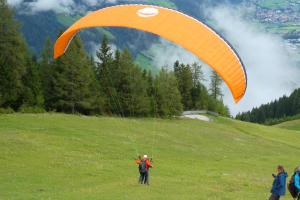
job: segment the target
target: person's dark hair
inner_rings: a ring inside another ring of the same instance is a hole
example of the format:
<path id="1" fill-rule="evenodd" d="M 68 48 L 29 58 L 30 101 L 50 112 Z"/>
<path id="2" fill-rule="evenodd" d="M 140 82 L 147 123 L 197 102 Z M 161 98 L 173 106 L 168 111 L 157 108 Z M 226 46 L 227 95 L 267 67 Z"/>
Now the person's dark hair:
<path id="1" fill-rule="evenodd" d="M 285 170 L 283 166 L 282 165 L 278 165 L 278 170 L 283 171 L 281 172 L 285 172 Z"/>

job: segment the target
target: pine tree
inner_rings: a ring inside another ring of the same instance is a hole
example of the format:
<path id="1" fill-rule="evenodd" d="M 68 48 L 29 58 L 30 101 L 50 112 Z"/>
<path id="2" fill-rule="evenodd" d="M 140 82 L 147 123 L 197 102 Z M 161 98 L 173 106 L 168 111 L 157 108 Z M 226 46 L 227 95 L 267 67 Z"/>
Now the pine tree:
<path id="1" fill-rule="evenodd" d="M 180 66 L 181 68 L 180 63 L 178 60 L 174 63 L 173 69 L 174 67 L 174 73 L 177 78 L 177 80 L 180 76 L 181 70 Z"/>
<path id="2" fill-rule="evenodd" d="M 289 97 L 285 96 L 284 96 L 280 98 L 279 99 L 266 104 L 264 104 L 257 108 L 253 108 L 252 110 L 247 112 L 241 113 L 236 118 L 245 121 L 249 121 L 257 123 L 271 124 L 275 124 L 284 121 L 290 117 L 292 117 L 300 113 L 300 89 L 296 89 Z"/>
<path id="3" fill-rule="evenodd" d="M 8 6 L 5 0 L 0 0 L 0 95 L 1 93 L 0 106 L 3 107 L 11 107 L 16 110 L 22 105 L 22 101 L 23 85 L 22 79 L 26 71 L 26 62 L 29 55 L 26 46 L 26 44 L 20 33 L 18 23 L 14 19 L 13 13 Z"/>
<path id="4" fill-rule="evenodd" d="M 193 82 L 193 87 L 197 87 L 200 83 L 201 85 L 204 80 L 205 82 L 204 74 L 202 69 L 202 65 L 199 65 L 199 63 L 196 63 L 196 62 L 191 65 L 192 78 Z"/>
<path id="5" fill-rule="evenodd" d="M 154 79 L 151 70 L 149 70 L 146 75 L 147 85 L 147 92 L 150 102 L 150 108 L 149 112 L 150 116 L 157 116 L 158 114 L 157 103 L 155 99 L 156 95 L 155 85 L 154 84 Z"/>
<path id="6" fill-rule="evenodd" d="M 117 88 L 119 100 L 121 105 L 122 114 L 126 116 L 144 116 L 149 114 L 150 106 L 149 99 L 147 93 L 147 81 L 143 78 L 143 74 L 141 70 L 135 65 L 131 55 L 128 49 L 125 49 L 120 58 L 120 64 L 119 79 Z"/>
<path id="7" fill-rule="evenodd" d="M 39 64 L 39 70 L 42 84 L 44 99 L 45 97 L 45 108 L 48 109 L 49 109 L 49 104 L 52 104 L 49 102 L 49 98 L 51 95 L 51 79 L 52 77 L 50 76 L 52 72 L 53 64 L 54 66 L 54 61 L 52 55 L 53 50 L 52 48 L 52 44 L 50 38 L 47 38 L 45 42 L 44 49 L 43 47 L 42 54 L 42 58 L 40 63 Z"/>
<path id="8" fill-rule="evenodd" d="M 202 83 L 204 80 L 205 82 L 204 74 L 202 70 L 202 66 L 197 63 L 193 63 L 191 66 L 192 76 L 193 83 L 193 87 L 191 92 L 192 100 L 192 108 L 195 109 L 200 109 L 200 110 L 204 109 L 204 110 L 208 109 L 208 92 L 206 88 Z"/>
<path id="9" fill-rule="evenodd" d="M 184 65 L 182 64 L 183 73 L 182 76 L 182 97 L 183 103 L 185 110 L 190 110 L 192 107 L 192 98 L 191 94 L 193 86 L 193 80 L 192 73 L 190 65 Z"/>
<path id="10" fill-rule="evenodd" d="M 52 63 L 53 63 L 53 50 L 52 46 L 53 46 L 50 38 L 48 36 L 45 41 L 44 49 L 42 51 L 42 63 L 44 64 L 48 64 L 48 65 Z"/>
<path id="11" fill-rule="evenodd" d="M 108 43 L 109 42 L 106 36 L 104 36 L 100 48 L 96 53 L 97 56 L 100 61 L 98 64 L 97 73 L 97 78 L 100 80 L 104 81 L 105 76 L 107 75 L 113 62 L 113 53 Z M 108 81 L 109 83 L 109 80 Z"/>
<path id="12" fill-rule="evenodd" d="M 42 87 L 42 84 L 37 61 L 35 57 L 31 58 L 33 59 L 28 59 L 28 61 L 25 76 L 24 74 L 23 81 L 22 106 L 29 107 L 36 107 L 43 108 L 44 106 L 44 99 Z"/>
<path id="13" fill-rule="evenodd" d="M 104 100 L 104 108 L 106 113 L 111 114 L 117 112 L 119 106 L 117 93 L 115 88 L 117 84 L 117 80 L 119 63 L 119 55 L 116 54 L 116 58 L 117 57 L 115 63 L 113 57 L 113 53 L 108 43 L 108 40 L 106 36 L 104 36 L 100 49 L 96 52 L 97 58 L 101 61 L 97 63 L 96 73 L 98 82 L 99 82 L 100 86 L 100 91 L 99 91 L 102 96 Z"/>
<path id="14" fill-rule="evenodd" d="M 60 112 L 75 113 L 77 112 L 85 114 L 91 114 L 99 111 L 100 107 L 100 102 L 99 98 L 98 93 L 96 93 L 97 88 L 95 76 L 93 72 L 93 66 L 91 65 L 91 61 L 84 49 L 82 42 L 78 36 L 73 39 L 73 40 L 67 52 L 62 57 L 55 61 L 52 71 L 50 83 L 51 92 L 49 100 L 50 104 L 50 109 L 56 110 Z"/>
<path id="15" fill-rule="evenodd" d="M 222 99 L 223 95 L 221 90 L 222 80 L 219 76 L 215 71 L 212 71 L 210 83 L 210 89 L 209 89 L 211 93 L 211 95 L 215 100 L 219 100 Z"/>
<path id="16" fill-rule="evenodd" d="M 192 90 L 191 94 L 192 98 L 192 108 L 196 110 L 207 110 L 208 108 L 209 95 L 207 90 L 205 86 L 200 83 L 199 83 L 193 87 Z"/>
<path id="17" fill-rule="evenodd" d="M 162 69 L 157 77 L 156 76 L 155 83 L 155 87 L 156 93 L 155 91 L 157 106 L 158 112 L 161 117 L 169 117 L 181 115 L 183 108 L 183 106 L 181 102 L 181 97 L 180 93 L 178 89 L 178 83 L 176 77 L 173 73 L 168 72 L 166 69 Z"/>
<path id="18" fill-rule="evenodd" d="M 184 105 L 184 109 L 187 110 L 191 109 L 193 107 L 192 104 L 192 98 L 191 94 L 193 86 L 193 77 L 192 73 L 191 68 L 189 65 L 179 64 L 179 62 L 177 60 L 174 65 L 174 72 L 178 82 L 178 87 L 182 97 L 182 104 Z"/>

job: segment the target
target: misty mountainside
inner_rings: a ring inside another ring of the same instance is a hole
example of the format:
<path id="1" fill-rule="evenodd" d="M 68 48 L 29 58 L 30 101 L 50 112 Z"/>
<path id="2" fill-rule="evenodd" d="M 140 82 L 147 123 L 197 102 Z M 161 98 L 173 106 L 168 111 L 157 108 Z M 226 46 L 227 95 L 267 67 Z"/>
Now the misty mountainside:
<path id="1" fill-rule="evenodd" d="M 46 37 L 50 37 L 54 41 L 61 32 L 78 19 L 83 16 L 89 11 L 97 10 L 101 8 L 118 4 L 128 4 L 130 3 L 158 5 L 179 10 L 201 20 L 204 19 L 203 13 L 199 11 L 206 5 L 208 1 L 202 1 L 198 2 L 193 0 L 160 0 L 156 1 L 148 0 L 122 0 L 117 2 L 105 1 L 98 1 L 98 3 L 93 4 L 89 4 L 82 0 L 74 0 L 75 4 L 69 7 L 72 12 L 68 10 L 50 10 L 42 11 L 32 8 L 34 4 L 30 4 L 31 1 L 25 1 L 16 7 L 17 19 L 21 21 L 22 25 L 22 31 L 29 45 L 35 53 L 39 54 L 43 46 Z M 98 28 L 96 29 L 91 29 L 88 31 L 84 31 L 81 35 L 86 42 L 87 48 L 92 51 L 94 50 L 93 44 L 99 44 L 102 35 L 106 34 L 115 45 L 121 48 L 128 47 L 135 53 L 145 50 L 158 38 L 150 34 L 138 31 L 120 28 Z M 242 1 L 235 0 L 231 2 L 237 3 Z M 223 2 L 220 0 L 216 0 L 214 3 Z"/>
<path id="2" fill-rule="evenodd" d="M 60 3 L 56 6 L 48 7 L 38 0 L 34 1 L 25 0 L 18 4 L 14 4 L 16 12 L 16 17 L 22 24 L 22 31 L 32 51 L 39 56 L 44 44 L 46 38 L 49 37 L 54 42 L 58 35 L 78 19 L 86 14 L 87 12 L 97 10 L 101 8 L 118 4 L 146 4 L 162 6 L 178 10 L 205 22 L 214 28 L 214 24 L 209 20 L 205 14 L 205 10 L 215 6 L 219 6 L 224 4 L 232 6 L 253 6 L 254 10 L 249 18 L 265 28 L 271 32 L 277 33 L 289 40 L 296 41 L 300 36 L 297 23 L 291 21 L 298 21 L 297 14 L 293 14 L 289 19 L 286 14 L 299 3 L 293 0 L 252 0 L 248 1 L 240 0 L 215 0 L 211 1 L 205 0 L 200 1 L 190 0 L 118 0 L 87 1 L 81 0 L 69 1 L 73 3 L 67 4 Z M 122 28 L 92 28 L 94 29 L 84 30 L 80 34 L 85 42 L 86 47 L 92 55 L 98 47 L 104 34 L 107 35 L 111 42 L 118 48 L 129 48 L 134 55 L 137 62 L 147 68 L 151 67 L 152 63 L 153 54 L 161 45 L 157 36 L 140 31 Z M 275 12 L 281 17 L 273 16 Z M 296 6 L 299 10 L 300 6 Z"/>

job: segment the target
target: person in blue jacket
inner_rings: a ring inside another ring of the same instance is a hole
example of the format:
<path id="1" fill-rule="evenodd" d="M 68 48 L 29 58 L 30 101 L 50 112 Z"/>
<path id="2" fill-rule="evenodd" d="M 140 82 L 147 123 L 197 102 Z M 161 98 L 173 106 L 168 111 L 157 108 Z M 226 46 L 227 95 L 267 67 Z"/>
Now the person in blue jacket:
<path id="1" fill-rule="evenodd" d="M 295 169 L 295 173 L 294 180 L 295 186 L 298 191 L 299 195 L 298 193 L 298 197 L 297 200 L 300 200 L 300 165 L 299 167 Z"/>
<path id="2" fill-rule="evenodd" d="M 280 165 L 277 167 L 278 173 L 277 175 L 273 174 L 274 179 L 271 191 L 271 195 L 269 199 L 270 200 L 279 200 L 281 196 L 285 195 L 286 189 L 286 180 L 288 176 L 288 175 L 285 171 L 283 166 Z"/>

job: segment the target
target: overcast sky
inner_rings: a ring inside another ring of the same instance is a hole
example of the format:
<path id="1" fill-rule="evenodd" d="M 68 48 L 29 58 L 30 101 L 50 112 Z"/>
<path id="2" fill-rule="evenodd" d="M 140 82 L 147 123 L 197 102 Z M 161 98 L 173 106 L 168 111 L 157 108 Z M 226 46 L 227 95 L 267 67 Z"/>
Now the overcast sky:
<path id="1" fill-rule="evenodd" d="M 255 26 L 242 18 L 243 14 L 243 10 L 234 9 L 229 7 L 219 7 L 211 10 L 210 15 L 215 24 L 217 29 L 222 31 L 227 39 L 233 44 L 245 64 L 248 76 L 248 87 L 246 95 L 239 104 L 235 105 L 232 100 L 231 96 L 226 91 L 225 102 L 230 106 L 231 110 L 234 114 L 240 111 L 248 110 L 253 107 L 268 102 L 284 95 L 284 94 L 289 95 L 295 88 L 300 87 L 300 67 L 295 60 L 297 55 L 287 49 L 287 47 L 283 40 L 279 37 L 271 34 L 259 29 Z"/>

